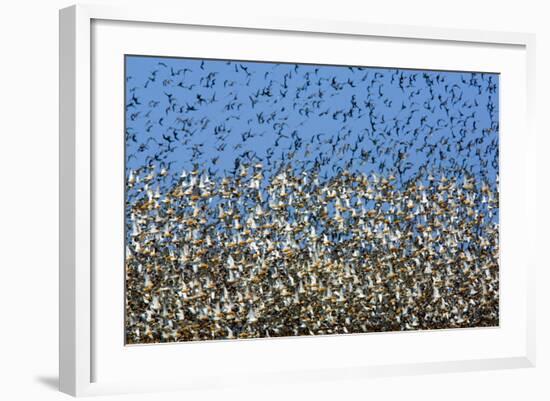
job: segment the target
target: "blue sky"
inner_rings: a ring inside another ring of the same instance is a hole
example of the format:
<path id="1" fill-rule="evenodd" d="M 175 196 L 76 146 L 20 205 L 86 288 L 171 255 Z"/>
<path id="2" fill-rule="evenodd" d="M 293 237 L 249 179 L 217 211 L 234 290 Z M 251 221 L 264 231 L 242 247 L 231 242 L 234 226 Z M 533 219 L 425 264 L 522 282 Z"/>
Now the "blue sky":
<path id="1" fill-rule="evenodd" d="M 135 56 L 126 56 L 126 166 L 128 171 L 147 164 L 168 168 L 170 175 L 179 176 L 182 170 L 201 169 L 216 177 L 230 176 L 239 164 L 262 162 L 268 178 L 283 164 L 291 164 L 296 172 L 318 168 L 322 177 L 329 178 L 343 169 L 358 172 L 396 175 L 401 183 L 429 173 L 461 176 L 466 173 L 495 185 L 498 172 L 498 104 L 499 78 L 498 74 L 318 65 Z"/>

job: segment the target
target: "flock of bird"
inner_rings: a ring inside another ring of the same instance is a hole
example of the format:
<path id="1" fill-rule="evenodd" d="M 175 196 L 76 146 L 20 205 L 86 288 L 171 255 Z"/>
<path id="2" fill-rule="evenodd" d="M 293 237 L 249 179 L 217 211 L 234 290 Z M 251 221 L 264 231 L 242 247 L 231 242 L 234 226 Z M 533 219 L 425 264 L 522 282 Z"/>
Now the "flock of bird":
<path id="1" fill-rule="evenodd" d="M 353 333 L 405 330 L 495 326 L 499 324 L 498 213 L 498 74 L 427 71 L 358 67 L 126 56 L 126 342 L 132 344 L 200 340 Z"/>

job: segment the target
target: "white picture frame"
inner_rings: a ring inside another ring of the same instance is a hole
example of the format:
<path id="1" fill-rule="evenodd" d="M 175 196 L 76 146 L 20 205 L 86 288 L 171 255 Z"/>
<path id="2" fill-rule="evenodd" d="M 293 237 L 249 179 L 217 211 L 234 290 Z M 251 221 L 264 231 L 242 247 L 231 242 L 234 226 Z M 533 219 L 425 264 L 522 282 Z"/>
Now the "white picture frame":
<path id="1" fill-rule="evenodd" d="M 126 40 L 122 31 L 132 29 L 137 33 L 144 25 L 159 27 L 159 37 L 168 34 L 162 30 L 190 27 L 239 30 L 246 36 L 257 32 L 327 38 L 332 35 L 348 39 L 377 38 L 387 41 L 456 46 L 456 50 L 479 47 L 479 52 L 485 51 L 484 46 L 499 49 L 513 49 L 508 56 L 517 69 L 512 72 L 520 103 L 504 107 L 510 114 L 510 127 L 521 127 L 521 137 L 510 135 L 501 156 L 503 167 L 519 160 L 521 167 L 510 173 L 508 182 L 522 183 L 522 190 L 510 203 L 522 210 L 510 210 L 504 241 L 503 257 L 518 269 L 501 292 L 502 302 L 507 302 L 508 294 L 519 294 L 521 298 L 516 312 L 498 328 L 491 331 L 468 329 L 448 334 L 419 332 L 334 337 L 322 339 L 286 339 L 214 343 L 207 348 L 187 349 L 190 355 L 214 358 L 214 354 L 246 358 L 264 353 L 273 369 L 258 365 L 248 380 L 261 383 L 342 378 L 359 379 L 376 376 L 530 367 L 535 365 L 535 297 L 534 270 L 539 261 L 525 232 L 535 232 L 535 169 L 536 141 L 534 129 L 534 60 L 535 38 L 530 34 L 369 24 L 360 22 L 303 20 L 254 16 L 186 15 L 185 11 L 135 7 L 117 8 L 106 6 L 79 5 L 60 10 L 60 341 L 60 390 L 74 396 L 174 389 L 196 389 L 245 384 L 247 380 L 238 381 L 221 370 L 213 376 L 199 363 L 190 379 L 159 375 L 149 381 L 110 373 L 104 381 L 101 366 L 113 365 L 112 370 L 123 371 L 124 358 L 129 366 L 141 358 L 149 364 L 169 359 L 179 345 L 160 345 L 134 348 L 129 353 L 121 340 L 117 355 L 110 356 L 103 337 L 117 335 L 116 328 L 107 328 L 104 314 L 95 292 L 106 280 L 106 276 L 94 273 L 94 264 L 101 255 L 94 252 L 94 241 L 102 239 L 96 201 L 98 160 L 107 160 L 118 153 L 102 154 L 106 142 L 96 143 L 93 130 L 101 124 L 95 120 L 92 79 L 96 68 L 117 68 L 115 64 L 99 64 L 94 58 L 103 46 L 118 55 L 126 52 L 119 45 Z M 334 365 L 303 364 L 292 370 L 284 370 L 284 362 L 273 359 L 283 349 L 313 354 L 321 346 L 336 349 L 353 349 L 367 341 L 377 341 L 382 336 L 404 346 L 449 340 L 454 336 L 465 345 L 472 344 L 479 338 L 486 337 L 483 341 L 499 343 L 497 348 L 488 352 L 476 351 L 463 358 L 457 357 L 420 359 L 412 354 L 399 363 L 386 350 L 374 361 L 361 362 L 361 354 L 347 359 L 334 357 Z M 103 22 L 111 37 L 108 47 L 100 32 L 94 43 L 94 24 Z M 114 290 L 105 292 L 109 302 L 119 302 Z M 453 67 L 451 57 L 447 63 L 441 61 L 443 67 Z M 506 181 L 502 201 L 507 202 Z M 495 341 L 498 331 L 507 334 Z M 97 325 L 105 329 L 99 337 Z M 503 98 L 512 93 L 503 91 Z M 115 308 L 117 318 L 122 312 Z M 433 65 L 426 61 L 426 69 Z M 150 45 L 143 51 L 152 51 Z M 119 277 L 123 277 L 121 264 Z M 108 125 L 111 120 L 102 118 Z"/>

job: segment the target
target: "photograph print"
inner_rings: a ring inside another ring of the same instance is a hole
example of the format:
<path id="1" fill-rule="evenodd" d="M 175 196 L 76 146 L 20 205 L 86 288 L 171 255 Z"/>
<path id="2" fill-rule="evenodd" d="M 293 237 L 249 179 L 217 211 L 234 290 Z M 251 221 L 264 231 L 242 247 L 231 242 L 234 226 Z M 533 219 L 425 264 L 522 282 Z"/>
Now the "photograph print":
<path id="1" fill-rule="evenodd" d="M 125 337 L 126 345 L 175 342 L 487 327 L 499 326 L 499 74 L 486 72 L 425 70 L 379 67 L 125 55 Z"/>

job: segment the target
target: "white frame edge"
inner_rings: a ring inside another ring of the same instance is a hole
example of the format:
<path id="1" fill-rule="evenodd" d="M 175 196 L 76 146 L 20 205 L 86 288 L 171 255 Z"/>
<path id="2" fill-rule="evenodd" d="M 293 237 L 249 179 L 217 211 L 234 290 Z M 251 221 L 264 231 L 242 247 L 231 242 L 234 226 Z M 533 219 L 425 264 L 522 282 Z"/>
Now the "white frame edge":
<path id="1" fill-rule="evenodd" d="M 527 82 L 528 154 L 529 188 L 536 189 L 536 140 L 534 120 L 535 104 L 535 34 L 496 32 L 395 25 L 370 24 L 357 21 L 323 21 L 274 17 L 252 18 L 197 15 L 180 16 L 182 11 L 136 7 L 120 8 L 101 5 L 77 5 L 59 10 L 59 44 L 60 48 L 59 71 L 60 182 L 59 237 L 60 242 L 59 285 L 59 391 L 76 396 L 129 391 L 118 386 L 102 388 L 101 384 L 92 383 L 91 354 L 92 341 L 91 332 L 91 212 L 91 103 L 91 24 L 93 19 L 262 29 L 401 38 L 500 44 L 525 46 L 527 57 Z M 443 363 L 418 364 L 354 369 L 305 373 L 299 380 L 309 380 L 321 377 L 348 378 L 435 373 L 528 367 L 535 367 L 535 262 L 531 260 L 528 267 L 527 332 L 526 353 L 525 357 L 469 361 L 451 361 Z M 532 197 L 529 213 L 530 232 L 536 232 L 535 196 Z M 532 241 L 530 254 L 534 254 L 536 241 Z M 145 384 L 141 391 L 155 391 Z"/>
<path id="2" fill-rule="evenodd" d="M 59 69 L 60 121 L 60 176 L 60 222 L 59 311 L 59 387 L 61 391 L 75 396 L 84 394 L 91 384 L 90 378 L 91 358 L 90 346 L 91 342 L 90 324 L 91 254 L 91 212 L 90 117 L 90 15 L 85 7 L 73 6 L 60 11 L 59 41 L 60 51 Z"/>

